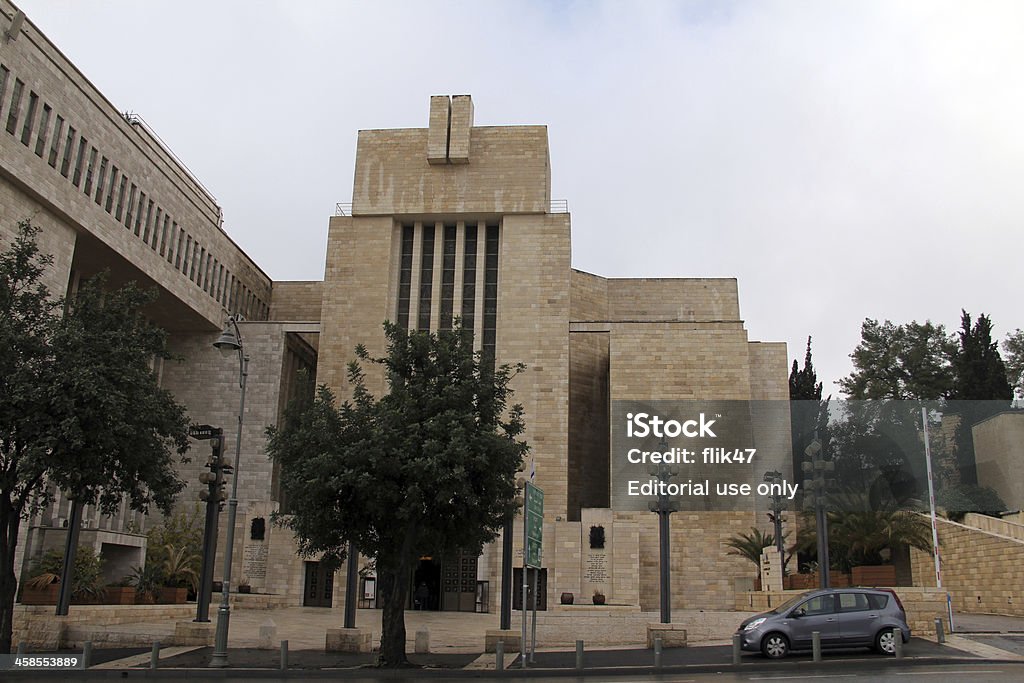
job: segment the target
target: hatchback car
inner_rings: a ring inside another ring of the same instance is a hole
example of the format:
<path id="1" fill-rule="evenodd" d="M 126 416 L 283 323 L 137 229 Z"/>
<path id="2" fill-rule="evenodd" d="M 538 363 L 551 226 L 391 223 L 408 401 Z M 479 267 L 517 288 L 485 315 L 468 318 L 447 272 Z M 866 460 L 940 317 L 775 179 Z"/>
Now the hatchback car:
<path id="1" fill-rule="evenodd" d="M 904 643 L 909 640 L 911 633 L 902 604 L 894 592 L 885 590 L 845 588 L 811 591 L 790 599 L 774 609 L 742 621 L 738 631 L 743 651 L 760 651 L 769 658 L 782 658 L 792 650 L 812 649 L 812 632 L 819 631 L 822 648 L 872 647 L 884 654 L 895 654 L 894 629 L 899 629 Z"/>

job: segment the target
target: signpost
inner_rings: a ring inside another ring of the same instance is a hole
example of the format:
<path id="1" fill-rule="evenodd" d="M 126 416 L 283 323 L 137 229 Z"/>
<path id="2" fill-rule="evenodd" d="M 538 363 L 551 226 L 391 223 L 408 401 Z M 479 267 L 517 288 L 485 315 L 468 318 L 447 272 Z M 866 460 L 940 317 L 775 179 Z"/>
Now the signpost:
<path id="1" fill-rule="evenodd" d="M 542 554 L 544 493 L 540 488 L 527 481 L 524 492 L 524 555 L 523 568 L 522 601 L 523 615 L 521 641 L 522 668 L 526 668 L 527 660 L 526 652 L 527 610 L 527 578 L 529 569 L 534 568 L 533 585 L 532 645 L 530 649 L 530 657 L 533 662 L 536 642 L 537 594 L 537 578 L 542 564 Z"/>

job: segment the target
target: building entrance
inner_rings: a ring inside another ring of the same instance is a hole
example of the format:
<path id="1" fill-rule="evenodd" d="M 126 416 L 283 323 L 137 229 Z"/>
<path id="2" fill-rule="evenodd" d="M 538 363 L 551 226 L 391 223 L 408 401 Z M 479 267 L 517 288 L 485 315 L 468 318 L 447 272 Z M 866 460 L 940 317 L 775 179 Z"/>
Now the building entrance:
<path id="1" fill-rule="evenodd" d="M 414 610 L 438 610 L 440 601 L 441 575 L 441 562 L 431 557 L 422 557 L 413 573 L 410 594 L 411 603 L 409 607 Z"/>
<path id="2" fill-rule="evenodd" d="M 318 562 L 305 562 L 305 583 L 303 601 L 303 606 L 320 607 L 332 607 L 334 569 L 324 563 Z"/>

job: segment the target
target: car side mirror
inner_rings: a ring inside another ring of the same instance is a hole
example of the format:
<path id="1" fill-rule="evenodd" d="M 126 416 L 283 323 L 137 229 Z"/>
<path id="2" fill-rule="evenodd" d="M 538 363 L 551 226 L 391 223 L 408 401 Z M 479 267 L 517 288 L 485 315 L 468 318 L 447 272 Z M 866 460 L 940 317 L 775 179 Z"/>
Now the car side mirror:
<path id="1" fill-rule="evenodd" d="M 798 618 L 806 616 L 806 607 L 800 607 L 792 612 L 790 616 L 792 618 Z"/>

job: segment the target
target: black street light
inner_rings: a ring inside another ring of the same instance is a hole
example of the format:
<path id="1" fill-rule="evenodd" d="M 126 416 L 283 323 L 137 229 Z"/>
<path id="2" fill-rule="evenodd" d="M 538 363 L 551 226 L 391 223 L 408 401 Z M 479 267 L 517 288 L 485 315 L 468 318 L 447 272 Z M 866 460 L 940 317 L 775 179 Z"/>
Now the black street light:
<path id="1" fill-rule="evenodd" d="M 672 500 L 665 490 L 670 480 L 680 472 L 678 467 L 662 463 L 650 469 L 649 473 L 663 483 L 659 488 L 658 500 L 649 503 L 649 510 L 658 514 L 659 518 L 659 565 L 660 587 L 660 611 L 661 623 L 667 624 L 671 622 L 670 548 L 670 515 L 679 509 L 678 503 Z M 669 449 L 664 437 L 659 445 L 663 452 Z"/>
<path id="2" fill-rule="evenodd" d="M 782 497 L 782 493 L 775 493 L 770 496 L 772 501 L 772 508 L 771 519 L 774 525 L 775 542 L 776 548 L 782 558 L 784 558 L 784 547 L 782 533 L 783 512 Z M 783 478 L 782 473 L 776 470 L 769 471 L 764 474 L 764 482 L 776 486 L 781 485 Z"/>
<path id="3" fill-rule="evenodd" d="M 219 608 L 214 650 L 210 663 L 211 667 L 228 667 L 227 648 L 230 614 L 229 600 L 233 553 L 234 533 L 238 506 L 237 493 L 244 408 L 249 357 L 244 352 L 243 344 L 236 316 L 230 316 L 222 333 L 212 345 L 227 354 L 236 352 L 239 360 L 239 374 L 240 398 L 234 467 L 234 474 L 232 481 L 231 495 L 228 501 L 228 515 L 221 604 Z"/>
<path id="4" fill-rule="evenodd" d="M 192 438 L 210 438 L 211 452 L 206 465 L 210 470 L 200 474 L 199 481 L 207 485 L 207 490 L 200 492 L 200 499 L 206 503 L 206 514 L 204 528 L 203 549 L 200 576 L 200 584 L 197 593 L 197 615 L 194 621 L 204 623 L 209 622 L 209 606 L 212 596 L 212 584 L 218 532 L 219 513 L 222 501 L 226 499 L 224 478 L 233 469 L 224 460 L 223 454 L 224 446 L 222 429 L 202 425 L 190 431 Z M 210 437 L 203 432 L 203 428 L 209 429 Z"/>
<path id="5" fill-rule="evenodd" d="M 820 583 L 820 588 L 830 588 L 828 535 L 826 505 L 826 488 L 835 481 L 826 477 L 826 473 L 834 471 L 834 461 L 825 461 L 822 455 L 822 444 L 816 431 L 814 439 L 805 450 L 806 460 L 802 464 L 802 469 L 805 474 L 805 488 L 810 494 L 810 501 L 815 509 L 818 563 Z"/>

